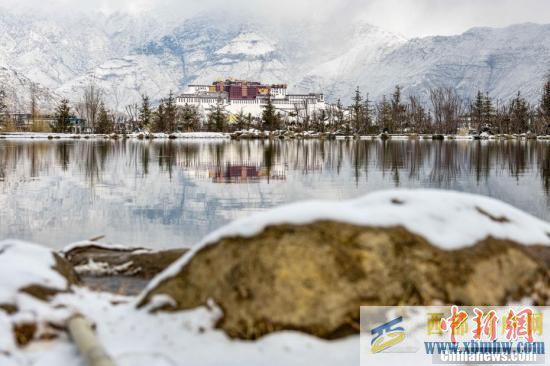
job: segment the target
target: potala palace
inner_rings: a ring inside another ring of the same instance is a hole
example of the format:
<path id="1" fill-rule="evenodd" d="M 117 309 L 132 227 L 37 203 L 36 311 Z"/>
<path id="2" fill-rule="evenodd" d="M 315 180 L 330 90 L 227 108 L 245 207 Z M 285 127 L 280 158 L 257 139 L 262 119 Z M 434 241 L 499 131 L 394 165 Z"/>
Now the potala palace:
<path id="1" fill-rule="evenodd" d="M 295 116 L 306 114 L 311 114 L 327 107 L 323 93 L 295 94 L 287 94 L 287 84 L 266 84 L 241 80 L 214 81 L 211 85 L 189 85 L 187 91 L 176 98 L 177 105 L 190 105 L 198 107 L 200 112 L 205 113 L 220 103 L 227 112 L 233 114 L 243 113 L 255 117 L 260 117 L 263 109 L 267 104 L 270 97 L 275 110 L 282 115 Z"/>

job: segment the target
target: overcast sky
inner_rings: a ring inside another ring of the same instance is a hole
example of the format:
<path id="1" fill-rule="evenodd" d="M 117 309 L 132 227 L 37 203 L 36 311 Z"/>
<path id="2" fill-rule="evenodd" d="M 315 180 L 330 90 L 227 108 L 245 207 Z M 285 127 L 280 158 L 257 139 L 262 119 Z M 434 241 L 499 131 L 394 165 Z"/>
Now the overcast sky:
<path id="1" fill-rule="evenodd" d="M 234 11 L 246 9 L 260 17 L 286 17 L 306 20 L 311 17 L 329 21 L 334 25 L 334 18 L 344 21 L 352 17 L 360 16 L 366 21 L 409 37 L 440 34 L 444 35 L 460 33 L 474 26 L 505 26 L 510 24 L 527 22 L 550 23 L 550 0 L 268 0 L 84 0 L 0 0 L 0 4 L 11 7 L 31 7 L 37 11 L 53 11 L 59 8 L 66 9 L 80 9 L 87 12 L 97 10 L 109 13 L 117 11 L 130 12 L 136 14 L 146 14 L 153 11 L 183 18 L 192 16 L 198 12 L 213 10 Z"/>

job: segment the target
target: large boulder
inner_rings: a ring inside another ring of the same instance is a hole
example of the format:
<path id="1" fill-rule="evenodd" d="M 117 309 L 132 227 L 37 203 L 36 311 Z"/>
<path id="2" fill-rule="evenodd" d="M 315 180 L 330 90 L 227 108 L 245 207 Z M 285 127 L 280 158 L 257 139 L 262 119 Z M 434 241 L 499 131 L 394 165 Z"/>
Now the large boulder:
<path id="1" fill-rule="evenodd" d="M 215 233 L 152 281 L 147 291 L 142 294 L 139 306 L 152 306 L 155 295 L 168 295 L 172 300 L 153 310 L 160 311 L 174 311 L 196 308 L 213 300 L 224 312 L 218 324 L 230 337 L 254 339 L 277 330 L 297 330 L 328 339 L 336 338 L 358 332 L 360 305 L 422 305 L 433 304 L 500 305 L 527 297 L 538 303 L 548 303 L 549 266 L 542 256 L 547 258 L 550 241 L 550 225 L 505 204 L 484 197 L 436 191 L 393 191 L 373 194 L 358 200 L 346 202 L 310 202 L 283 207 L 235 223 Z"/>

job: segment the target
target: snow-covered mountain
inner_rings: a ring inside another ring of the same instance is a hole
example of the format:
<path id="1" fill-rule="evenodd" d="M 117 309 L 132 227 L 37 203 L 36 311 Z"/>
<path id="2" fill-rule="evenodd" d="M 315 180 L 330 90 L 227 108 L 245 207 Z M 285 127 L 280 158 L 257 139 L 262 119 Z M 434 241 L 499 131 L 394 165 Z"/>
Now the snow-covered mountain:
<path id="1" fill-rule="evenodd" d="M 123 109 L 126 104 L 138 102 L 141 94 L 146 94 L 158 101 L 171 90 L 178 94 L 190 83 L 209 83 L 214 80 L 229 77 L 288 83 L 291 89 L 299 92 L 322 91 L 331 99 L 349 100 L 357 84 L 374 99 L 390 93 L 397 84 L 403 86 L 405 94 L 414 93 L 427 97 L 429 88 L 436 86 L 453 86 L 467 99 L 479 90 L 488 91 L 494 98 L 508 99 L 519 90 L 534 102 L 537 98 L 544 74 L 550 70 L 550 25 L 522 24 L 499 29 L 477 28 L 455 36 L 418 38 L 411 40 L 360 21 L 352 22 L 336 29 L 315 23 L 286 24 L 277 26 L 261 19 L 252 22 L 248 16 L 201 15 L 185 20 L 167 22 L 155 16 L 116 14 L 108 16 L 99 14 L 81 15 L 59 19 L 36 15 L 23 15 L 0 11 L 0 63 L 4 68 L 1 87 L 25 94 L 25 83 L 38 83 L 45 100 L 54 100 L 58 95 L 77 101 L 83 88 L 92 81 L 100 86 L 111 107 Z"/>
<path id="2" fill-rule="evenodd" d="M 10 113 L 29 113 L 31 102 L 31 95 L 34 95 L 37 107 L 42 110 L 47 111 L 51 110 L 51 106 L 55 105 L 62 98 L 49 89 L 35 83 L 26 76 L 7 66 L 0 65 L 0 85 L 6 99 L 6 104 Z"/>
<path id="3" fill-rule="evenodd" d="M 203 22 L 192 21 L 185 23 L 170 34 L 157 41 L 151 41 L 142 47 L 134 49 L 130 55 L 107 60 L 84 75 L 68 81 L 55 90 L 61 95 L 79 95 L 86 85 L 93 82 L 100 86 L 110 98 L 115 107 L 121 107 L 139 100 L 141 94 L 151 95 L 156 100 L 172 91 L 177 93 L 184 90 L 189 83 L 210 83 L 214 80 L 227 77 L 247 79 L 255 79 L 273 83 L 288 80 L 291 68 L 277 47 L 277 42 L 259 31 L 246 27 L 238 29 L 219 29 Z"/>
<path id="4" fill-rule="evenodd" d="M 0 61 L 13 67 L 35 81 L 49 88 L 54 88 L 71 79 L 79 76 L 101 63 L 113 57 L 121 57 L 129 54 L 131 50 L 143 44 L 160 32 L 164 32 L 155 21 L 118 14 L 109 16 L 95 15 L 82 15 L 55 19 L 29 13 L 22 14 L 0 11 Z"/>
<path id="5" fill-rule="evenodd" d="M 492 97 L 507 101 L 519 91 L 530 101 L 536 102 L 540 97 L 544 77 L 550 72 L 550 25 L 522 24 L 499 29 L 485 28 L 474 28 L 458 36 L 438 37 L 429 37 L 411 40 L 392 50 L 366 68 L 358 80 L 358 84 L 369 90 L 373 95 L 378 96 L 389 93 L 397 84 L 403 85 L 405 94 L 417 93 L 427 100 L 430 88 L 444 86 L 453 87 L 466 99 L 472 99 L 479 90 L 489 93 Z"/>
<path id="6" fill-rule="evenodd" d="M 196 82 L 208 83 L 225 75 L 232 77 L 244 79 L 258 79 L 273 83 L 288 79 L 290 75 L 291 67 L 287 62 L 277 46 L 277 42 L 264 35 L 252 30 L 244 29 L 233 38 L 223 47 L 215 52 L 212 58 L 208 60 L 204 68 L 198 70 Z"/>
<path id="7" fill-rule="evenodd" d="M 322 63 L 315 67 L 305 75 L 299 84 L 299 88 L 305 90 L 324 90 L 329 96 L 338 97 L 343 97 L 349 99 L 350 95 L 358 85 L 362 85 L 362 80 L 365 75 L 365 71 L 373 65 L 380 63 L 384 56 L 406 43 L 406 39 L 400 36 L 368 24 L 358 24 L 353 31 L 348 43 L 347 47 L 341 54 Z"/>

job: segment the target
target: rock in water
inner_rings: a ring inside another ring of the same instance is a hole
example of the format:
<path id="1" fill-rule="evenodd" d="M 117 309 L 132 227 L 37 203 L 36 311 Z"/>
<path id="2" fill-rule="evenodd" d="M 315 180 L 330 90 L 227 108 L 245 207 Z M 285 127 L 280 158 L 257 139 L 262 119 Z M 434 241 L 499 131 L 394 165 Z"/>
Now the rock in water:
<path id="1" fill-rule="evenodd" d="M 79 276 L 83 285 L 91 289 L 110 292 L 118 294 L 135 295 L 141 292 L 151 278 L 161 272 L 185 253 L 188 249 L 177 249 L 157 251 L 136 247 L 128 247 L 112 245 L 106 245 L 93 242 L 85 242 L 72 245 L 64 249 L 61 254 L 72 265 Z"/>
<path id="2" fill-rule="evenodd" d="M 535 257 L 548 251 L 550 225 L 493 200 L 470 195 L 422 192 L 425 198 L 431 195 L 435 202 L 425 201 L 423 210 L 418 209 L 413 191 L 371 194 L 358 202 L 338 203 L 303 203 L 264 214 L 261 219 L 248 219 L 216 233 L 154 280 L 141 298 L 140 307 L 149 304 L 155 295 L 169 295 L 174 301 L 155 310 L 170 311 L 190 309 L 205 305 L 211 298 L 224 312 L 218 324 L 230 337 L 254 339 L 278 330 L 299 330 L 322 338 L 333 339 L 358 332 L 360 305 L 418 305 L 439 304 L 478 305 L 501 305 L 530 296 L 539 302 L 547 302 L 549 275 L 548 263 Z M 450 248 L 442 247 L 439 242 L 426 239 L 437 233 L 438 227 L 414 229 L 415 224 L 429 225 L 431 221 L 440 228 L 455 229 L 458 236 L 462 226 L 473 222 L 480 226 L 479 231 L 463 229 L 468 235 L 462 237 L 464 246 L 455 244 Z M 508 226 L 521 224 L 528 225 L 530 219 L 541 235 L 522 239 Z M 399 224 L 406 211 L 410 211 L 410 222 Z M 540 247 L 526 247 L 534 239 L 540 239 Z M 460 220 L 460 215 L 472 215 L 472 221 Z M 504 237 L 494 235 L 501 224 Z M 385 221 L 376 216 L 383 214 L 393 217 Z M 412 215 L 431 215 L 421 219 Z M 481 235 L 479 240 L 473 234 Z"/>
<path id="3" fill-rule="evenodd" d="M 161 272 L 185 253 L 188 249 L 176 249 L 160 251 L 155 251 L 143 248 L 121 247 L 90 242 L 72 246 L 63 250 L 62 254 L 67 261 L 73 266 L 78 274 L 83 275 L 94 275 L 98 276 L 107 275 L 119 275 L 137 277 L 148 279 Z"/>

